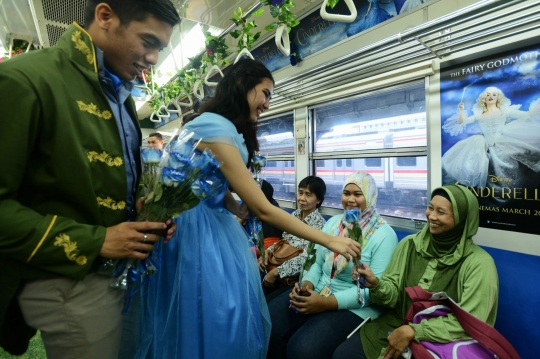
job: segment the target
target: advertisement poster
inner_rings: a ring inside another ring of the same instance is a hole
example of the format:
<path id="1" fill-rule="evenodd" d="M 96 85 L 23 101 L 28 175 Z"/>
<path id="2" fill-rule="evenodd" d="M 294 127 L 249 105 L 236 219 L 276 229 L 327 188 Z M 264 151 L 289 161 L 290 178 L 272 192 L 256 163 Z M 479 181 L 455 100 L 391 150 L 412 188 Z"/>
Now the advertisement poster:
<path id="1" fill-rule="evenodd" d="M 299 25 L 292 29 L 290 35 L 291 43 L 296 46 L 301 59 L 322 50 L 387 20 L 397 15 L 412 10 L 429 0 L 390 0 L 386 1 L 376 0 L 353 0 L 357 10 L 357 16 L 354 22 L 348 23 L 323 20 L 320 15 L 320 8 L 318 8 L 309 15 L 301 20 Z M 253 56 L 265 64 L 273 72 L 291 64 L 288 56 L 284 56 L 276 47 L 274 37 L 252 51 Z M 329 13 L 346 15 L 350 14 L 345 1 L 339 1 L 334 9 L 328 9 Z"/>
<path id="2" fill-rule="evenodd" d="M 469 187 L 478 198 L 480 213 L 480 227 L 535 234 L 540 234 L 540 174 L 540 45 L 490 57 L 453 67 L 441 73 L 442 174 L 443 184 L 460 183 Z"/>
<path id="3" fill-rule="evenodd" d="M 319 8 L 312 13 L 301 20 L 299 25 L 293 28 L 290 33 L 290 40 L 296 47 L 301 58 L 304 58 L 310 55 L 333 45 L 345 39 L 391 18 L 397 14 L 396 5 L 402 5 L 403 1 L 398 0 L 395 4 L 393 1 L 386 2 L 362 0 L 354 0 L 358 14 L 355 21 L 351 23 L 328 21 L 321 18 Z M 275 39 L 272 38 L 252 51 L 253 56 L 265 64 L 272 72 L 291 64 L 288 56 L 284 56 L 277 48 L 275 44 Z M 346 15 L 350 14 L 345 1 L 340 1 L 334 9 L 328 9 L 328 13 L 333 13 Z M 421 0 L 417 2 L 421 5 Z"/>

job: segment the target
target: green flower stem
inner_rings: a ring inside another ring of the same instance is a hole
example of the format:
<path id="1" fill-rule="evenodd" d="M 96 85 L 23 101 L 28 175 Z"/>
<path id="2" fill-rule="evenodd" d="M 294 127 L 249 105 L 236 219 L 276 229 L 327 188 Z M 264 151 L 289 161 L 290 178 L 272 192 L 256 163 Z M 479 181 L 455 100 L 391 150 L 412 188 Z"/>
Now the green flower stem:
<path id="1" fill-rule="evenodd" d="M 299 281 L 301 284 L 303 277 L 304 273 L 309 271 L 311 267 L 315 262 L 316 260 L 315 243 L 312 242 L 311 241 L 307 250 L 307 256 L 299 276 Z"/>
<path id="2" fill-rule="evenodd" d="M 350 229 L 349 233 L 349 237 L 354 240 L 361 245 L 362 245 L 363 239 L 362 231 L 360 227 L 357 222 L 356 222 L 352 224 L 352 229 Z M 359 261 L 359 260 L 356 256 L 354 259 L 355 266 L 358 267 Z"/>
<path id="3" fill-rule="evenodd" d="M 161 176 L 156 176 L 154 179 L 153 193 L 157 193 L 160 185 L 163 192 L 156 201 L 155 196 L 143 204 L 138 216 L 138 221 L 151 221 L 164 222 L 174 216 L 177 216 L 186 210 L 190 209 L 197 205 L 200 200 L 195 196 L 191 190 L 191 185 L 200 175 L 200 168 L 194 168 L 186 179 L 176 186 L 164 186 L 160 181 Z"/>

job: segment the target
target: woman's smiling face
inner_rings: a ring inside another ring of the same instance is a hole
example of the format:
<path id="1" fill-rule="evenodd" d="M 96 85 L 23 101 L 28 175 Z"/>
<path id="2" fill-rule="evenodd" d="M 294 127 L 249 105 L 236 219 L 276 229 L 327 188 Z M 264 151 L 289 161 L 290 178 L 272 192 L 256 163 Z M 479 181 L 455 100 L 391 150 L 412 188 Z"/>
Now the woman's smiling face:
<path id="1" fill-rule="evenodd" d="M 428 223 L 430 232 L 433 234 L 440 234 L 447 231 L 451 229 L 455 226 L 455 222 L 452 205 L 450 201 L 443 197 L 438 195 L 435 195 L 430 202 L 426 210 L 426 216 Z"/>
<path id="2" fill-rule="evenodd" d="M 342 196 L 341 201 L 342 199 L 342 205 L 344 210 L 349 210 L 357 208 L 362 212 L 366 209 L 366 200 L 364 195 L 361 189 L 355 183 L 350 183 L 343 189 Z"/>
<path id="3" fill-rule="evenodd" d="M 248 92 L 247 97 L 250 109 L 250 119 L 252 122 L 256 122 L 260 115 L 269 108 L 269 102 L 272 96 L 274 86 L 273 81 L 265 77 L 262 82 L 256 85 L 253 89 Z"/>

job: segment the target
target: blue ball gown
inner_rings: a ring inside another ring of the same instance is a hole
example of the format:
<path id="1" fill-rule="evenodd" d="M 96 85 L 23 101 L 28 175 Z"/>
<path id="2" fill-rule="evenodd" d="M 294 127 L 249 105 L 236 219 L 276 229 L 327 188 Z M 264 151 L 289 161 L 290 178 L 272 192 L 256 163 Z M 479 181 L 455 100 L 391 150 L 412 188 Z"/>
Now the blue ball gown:
<path id="1" fill-rule="evenodd" d="M 223 207 L 224 191 L 202 202 L 176 219 L 177 229 L 175 237 L 165 245 L 159 244 L 155 247 L 162 254 L 162 265 L 158 273 L 151 276 L 147 291 L 140 293 L 138 308 L 141 321 L 137 330 L 132 327 L 124 328 L 126 333 L 139 332 L 128 335 L 132 345 L 124 340 L 124 344 L 138 349 L 135 358 L 145 359 L 200 358 L 265 358 L 271 329 L 269 314 L 261 286 L 256 259 L 249 247 L 247 234 L 232 214 Z M 238 133 L 234 125 L 224 117 L 210 113 L 204 113 L 183 127 L 194 133 L 193 139 L 208 142 L 217 142 L 235 146 L 239 151 L 245 163 L 249 159 L 243 136 Z M 125 322 L 123 327 L 137 325 Z"/>

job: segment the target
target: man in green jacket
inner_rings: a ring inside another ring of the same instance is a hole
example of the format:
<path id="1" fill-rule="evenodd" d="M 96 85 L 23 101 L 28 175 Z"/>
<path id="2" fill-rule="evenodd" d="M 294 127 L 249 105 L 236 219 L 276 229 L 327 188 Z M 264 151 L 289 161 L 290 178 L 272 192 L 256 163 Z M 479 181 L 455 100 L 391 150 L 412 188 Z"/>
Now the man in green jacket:
<path id="1" fill-rule="evenodd" d="M 75 23 L 65 32 L 55 47 L 25 54 L 0 64 L 0 162 L 4 168 L 0 177 L 0 324 L 0 345 L 13 354 L 22 354 L 36 329 L 40 329 L 49 358 L 117 358 L 121 332 L 122 291 L 109 288 L 109 278 L 95 273 L 104 258 L 145 258 L 159 237 L 154 231 L 159 230 L 169 239 L 174 231 L 165 224 L 132 222 L 135 216 L 135 197 L 140 171 L 139 151 L 141 136 L 131 92 L 131 81 L 145 69 L 157 63 L 159 50 L 167 46 L 174 27 L 181 20 L 169 0 L 88 0 L 84 29 Z"/>

